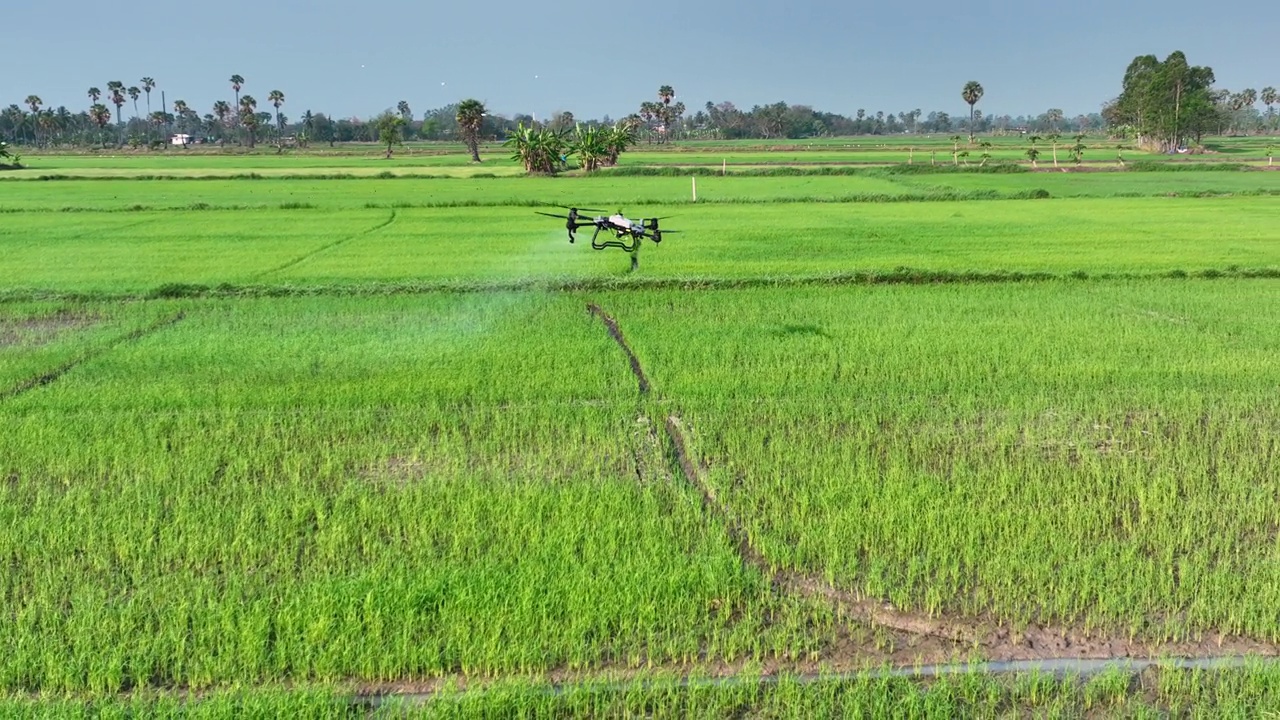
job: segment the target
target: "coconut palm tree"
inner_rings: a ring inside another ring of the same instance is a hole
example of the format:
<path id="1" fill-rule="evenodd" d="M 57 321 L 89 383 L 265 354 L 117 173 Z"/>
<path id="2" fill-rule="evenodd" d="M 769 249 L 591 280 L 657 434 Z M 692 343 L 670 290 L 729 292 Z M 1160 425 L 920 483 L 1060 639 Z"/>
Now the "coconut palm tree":
<path id="1" fill-rule="evenodd" d="M 479 136 L 486 113 L 486 109 L 483 103 L 474 99 L 465 99 L 457 107 L 456 120 L 465 143 L 470 151 L 474 162 L 481 162 L 478 151 Z"/>
<path id="2" fill-rule="evenodd" d="M 276 123 L 279 130 L 283 131 L 283 121 L 280 112 L 280 107 L 285 101 L 285 97 L 284 93 L 278 90 L 273 90 L 268 94 L 269 102 L 275 107 L 276 113 Z"/>
<path id="3" fill-rule="evenodd" d="M 970 106 L 969 143 L 972 144 L 974 140 L 975 114 L 975 107 L 977 102 L 982 98 L 984 91 L 983 86 L 976 81 L 969 81 L 963 86 L 961 95 L 963 100 Z"/>

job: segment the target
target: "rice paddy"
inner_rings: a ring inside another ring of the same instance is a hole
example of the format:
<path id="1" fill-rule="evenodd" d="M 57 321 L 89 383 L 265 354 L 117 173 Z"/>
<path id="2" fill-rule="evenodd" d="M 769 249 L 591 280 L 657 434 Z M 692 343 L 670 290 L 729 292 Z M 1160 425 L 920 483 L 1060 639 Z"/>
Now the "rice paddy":
<path id="1" fill-rule="evenodd" d="M 1172 668 L 1084 677 L 960 675 L 926 681 L 874 671 L 955 660 L 1273 654 L 1280 648 L 1280 526 L 1274 388 L 1280 369 L 1280 247 L 1274 217 L 1280 174 L 1258 170 L 928 171 L 897 166 L 808 173 L 804 163 L 847 162 L 856 148 L 691 147 L 636 153 L 634 164 L 661 173 L 552 178 L 480 177 L 455 154 L 418 153 L 401 165 L 460 177 L 356 177 L 380 166 L 363 155 L 38 157 L 0 183 L 0 624 L 0 713 L 36 717 L 387 713 L 405 715 L 872 715 L 1246 713 L 1275 704 L 1275 669 L 1264 665 L 1213 672 Z M 562 226 L 531 211 L 564 204 L 673 216 L 663 227 L 683 231 L 645 248 L 633 274 L 623 253 L 568 243 Z M 664 166 L 728 154 L 740 172 L 689 178 Z M 770 152 L 797 172 L 746 172 Z"/>

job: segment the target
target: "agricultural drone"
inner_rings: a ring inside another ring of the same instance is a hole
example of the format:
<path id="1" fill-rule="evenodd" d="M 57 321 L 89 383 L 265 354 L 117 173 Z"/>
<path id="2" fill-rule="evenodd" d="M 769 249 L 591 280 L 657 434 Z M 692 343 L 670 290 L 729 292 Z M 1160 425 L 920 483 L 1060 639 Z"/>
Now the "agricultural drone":
<path id="1" fill-rule="evenodd" d="M 592 236 L 592 248 L 598 250 L 609 248 L 619 248 L 631 254 L 631 270 L 638 268 L 638 251 L 643 240 L 647 238 L 657 244 L 661 242 L 664 233 L 679 232 L 674 230 L 660 230 L 659 221 L 667 218 L 656 217 L 633 220 L 626 217 L 620 212 L 610 215 L 604 215 L 607 211 L 585 208 L 567 207 L 568 215 L 539 212 L 537 214 L 565 220 L 569 242 L 574 244 L 578 228 L 594 226 L 595 230 Z M 593 217 L 589 217 L 579 214 L 584 213 L 602 213 Z M 604 240 L 600 240 L 601 231 L 607 232 Z"/>

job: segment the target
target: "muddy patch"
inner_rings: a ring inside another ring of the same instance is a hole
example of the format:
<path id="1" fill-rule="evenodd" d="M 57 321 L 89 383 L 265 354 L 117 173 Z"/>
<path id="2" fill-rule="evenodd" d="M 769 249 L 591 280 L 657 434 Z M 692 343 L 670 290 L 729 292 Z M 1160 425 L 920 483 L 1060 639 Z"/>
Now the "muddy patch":
<path id="1" fill-rule="evenodd" d="M 65 334 L 93 327 L 101 323 L 103 319 L 99 314 L 70 309 L 60 309 L 51 313 L 15 318 L 0 318 L 0 348 L 15 347 L 31 348 L 49 344 Z"/>
<path id="2" fill-rule="evenodd" d="M 105 344 L 93 351 L 19 383 L 6 390 L 0 390 L 0 400 L 11 399 L 54 382 L 80 365 L 103 355 L 123 344 L 134 342 L 174 325 L 184 319 L 186 313 L 179 311 L 173 315 L 158 319 L 146 327 L 140 328 Z"/>
<path id="3" fill-rule="evenodd" d="M 623 351 L 627 357 L 633 374 L 637 379 L 639 391 L 642 395 L 650 393 L 650 385 L 639 360 L 627 342 L 620 329 L 616 320 L 597 305 L 593 303 L 587 306 L 588 312 L 600 318 L 610 335 Z"/>

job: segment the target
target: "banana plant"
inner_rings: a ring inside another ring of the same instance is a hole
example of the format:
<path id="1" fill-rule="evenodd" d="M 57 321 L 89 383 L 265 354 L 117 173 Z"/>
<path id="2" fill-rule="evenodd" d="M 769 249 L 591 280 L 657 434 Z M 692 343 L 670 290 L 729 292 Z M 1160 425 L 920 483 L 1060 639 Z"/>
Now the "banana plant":
<path id="1" fill-rule="evenodd" d="M 621 120 L 608 130 L 608 136 L 607 140 L 608 148 L 607 165 L 612 166 L 616 165 L 620 154 L 637 142 L 637 123 L 629 120 Z"/>
<path id="2" fill-rule="evenodd" d="M 522 122 L 503 144 L 513 151 L 512 158 L 521 162 L 528 173 L 541 173 L 552 174 L 559 170 L 570 151 L 565 137 L 562 133 L 546 128 L 527 127 Z"/>
<path id="3" fill-rule="evenodd" d="M 593 172 L 607 162 L 610 156 L 609 128 L 591 126 L 585 127 L 580 124 L 576 124 L 573 137 L 569 140 L 568 145 L 573 154 L 576 154 L 584 171 L 588 173 Z"/>

